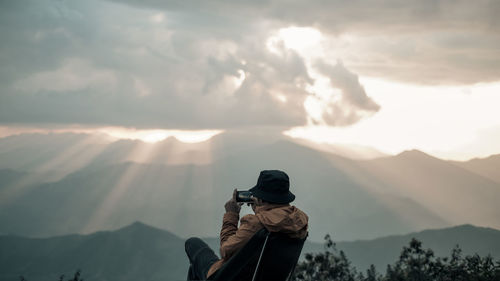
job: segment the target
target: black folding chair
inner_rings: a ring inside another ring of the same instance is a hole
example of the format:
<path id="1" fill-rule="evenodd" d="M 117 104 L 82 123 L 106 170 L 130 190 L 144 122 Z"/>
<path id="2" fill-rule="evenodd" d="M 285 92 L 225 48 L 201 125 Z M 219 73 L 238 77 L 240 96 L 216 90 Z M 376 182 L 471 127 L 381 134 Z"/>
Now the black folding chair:
<path id="1" fill-rule="evenodd" d="M 290 238 L 286 235 L 281 233 L 268 232 L 265 228 L 256 233 L 242 249 L 241 249 L 232 257 L 216 272 L 211 280 L 218 281 L 234 281 L 238 280 L 267 281 L 284 281 L 289 280 L 294 270 L 299 258 L 304 243 L 307 237 L 303 239 L 296 239 Z"/>

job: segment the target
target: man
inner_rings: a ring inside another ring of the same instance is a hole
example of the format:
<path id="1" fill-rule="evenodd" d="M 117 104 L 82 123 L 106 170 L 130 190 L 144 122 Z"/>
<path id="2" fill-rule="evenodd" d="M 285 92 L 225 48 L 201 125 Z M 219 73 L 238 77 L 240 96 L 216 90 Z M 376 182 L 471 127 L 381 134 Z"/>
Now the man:
<path id="1" fill-rule="evenodd" d="M 218 258 L 208 245 L 198 238 L 189 238 L 185 244 L 185 249 L 190 261 L 190 266 L 188 274 L 188 280 L 204 280 L 213 278 L 216 271 L 247 243 L 255 233 L 264 228 L 271 232 L 282 232 L 293 238 L 303 238 L 307 236 L 308 218 L 306 214 L 297 208 L 288 204 L 296 198 L 289 190 L 289 177 L 285 172 L 277 170 L 265 170 L 260 173 L 256 186 L 250 189 L 253 195 L 251 205 L 255 214 L 250 214 L 241 218 L 239 229 L 238 225 L 239 215 L 242 203 L 236 202 L 236 189 L 234 190 L 232 199 L 225 203 L 225 213 L 223 217 L 223 223 L 220 235 L 220 249 L 221 259 Z"/>

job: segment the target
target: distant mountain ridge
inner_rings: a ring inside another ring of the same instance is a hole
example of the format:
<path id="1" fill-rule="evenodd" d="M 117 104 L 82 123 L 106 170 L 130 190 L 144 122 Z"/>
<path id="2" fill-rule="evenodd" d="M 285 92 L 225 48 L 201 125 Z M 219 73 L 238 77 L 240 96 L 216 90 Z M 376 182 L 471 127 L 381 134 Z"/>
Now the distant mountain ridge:
<path id="1" fill-rule="evenodd" d="M 60 273 L 70 277 L 77 269 L 83 269 L 84 280 L 182 280 L 181 276 L 185 275 L 187 260 L 180 257 L 184 247 L 182 239 L 166 231 L 155 228 L 137 222 L 131 225 L 115 231 L 106 231 L 85 235 L 68 235 L 41 239 L 25 238 L 17 236 L 0 236 L 0 260 L 1 265 L 0 280 L 19 280 L 19 276 L 22 275 L 29 280 L 58 280 Z"/>
<path id="2" fill-rule="evenodd" d="M 90 233 L 97 230 L 118 228 L 138 220 L 172 230 L 179 236 L 199 235 L 214 236 L 218 234 L 224 204 L 234 188 L 246 189 L 254 185 L 259 171 L 265 169 L 283 169 L 290 175 L 292 191 L 297 195 L 295 204 L 309 215 L 311 222 L 310 239 L 319 242 L 326 233 L 334 233 L 339 240 L 367 239 L 393 234 L 401 234 L 431 228 L 438 228 L 467 223 L 500 228 L 500 206 L 500 184 L 488 177 L 452 161 L 444 161 L 416 150 L 370 160 L 355 160 L 297 143 L 287 137 L 270 134 L 223 133 L 206 142 L 195 144 L 186 144 L 170 138 L 154 145 L 136 141 L 123 140 L 111 143 L 93 142 L 95 136 L 64 134 L 54 134 L 34 139 L 24 135 L 0 140 L 0 168 L 6 168 L 0 175 L 0 232 L 36 237 L 43 237 L 73 233 Z M 62 178 L 51 177 L 45 181 L 37 174 L 41 171 L 65 174 Z M 487 165 L 478 165 L 476 169 L 489 168 L 483 174 L 493 169 Z"/>
<path id="3" fill-rule="evenodd" d="M 477 158 L 467 161 L 463 162 L 453 161 L 454 164 L 477 174 L 490 179 L 500 184 L 500 154 L 496 154 L 485 158 Z"/>
<path id="4" fill-rule="evenodd" d="M 17 236 L 0 236 L 0 280 L 11 281 L 17 280 L 21 274 L 29 280 L 57 280 L 60 274 L 71 275 L 77 269 L 82 269 L 84 280 L 93 281 L 172 280 L 185 280 L 188 261 L 184 252 L 184 239 L 164 230 L 153 227 L 140 222 L 135 223 L 114 231 L 102 231 L 86 235 L 69 235 L 47 238 L 28 238 Z M 477 253 L 483 256 L 489 254 L 496 258 L 500 258 L 500 231 L 489 228 L 481 228 L 470 225 L 430 230 L 405 235 L 393 236 L 361 241 L 337 242 L 337 248 L 345 251 L 347 256 L 357 268 L 363 270 L 373 263 L 383 272 L 387 263 L 392 263 L 397 259 L 402 248 L 413 236 L 422 241 L 424 248 L 432 248 L 438 256 L 447 256 L 455 244 L 459 243 L 465 254 Z M 324 245 L 307 241 L 303 253 L 322 251 Z M 216 253 L 218 253 L 218 238 L 205 239 Z"/>
<path id="5" fill-rule="evenodd" d="M 482 256 L 492 255 L 495 259 L 500 259 L 500 230 L 490 228 L 473 226 L 469 224 L 440 229 L 430 229 L 403 235 L 393 235 L 370 240 L 342 241 L 337 243 L 338 249 L 345 251 L 352 262 L 360 269 L 367 269 L 371 264 L 375 264 L 379 271 L 385 271 L 386 265 L 394 263 L 399 256 L 403 246 L 408 246 L 409 241 L 413 238 L 415 238 L 422 242 L 425 249 L 429 248 L 433 250 L 436 256 L 450 256 L 452 249 L 458 244 L 462 250 L 464 255 L 477 253 Z M 310 248 L 305 250 L 316 251 L 320 249 Z"/>

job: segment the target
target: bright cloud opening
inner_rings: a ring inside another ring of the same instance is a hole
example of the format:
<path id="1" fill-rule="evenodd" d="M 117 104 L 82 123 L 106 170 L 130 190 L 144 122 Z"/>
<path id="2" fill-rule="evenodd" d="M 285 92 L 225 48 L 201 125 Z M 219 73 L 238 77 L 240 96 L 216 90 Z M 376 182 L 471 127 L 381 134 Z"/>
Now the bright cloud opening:
<path id="1" fill-rule="evenodd" d="M 242 84 L 246 78 L 245 72 L 244 71 L 240 69 L 241 70 L 238 70 L 239 77 L 234 77 L 234 85 L 237 90 Z"/>
<path id="2" fill-rule="evenodd" d="M 164 140 L 169 137 L 174 137 L 178 140 L 185 143 L 197 143 L 206 141 L 214 136 L 224 132 L 221 130 L 165 130 L 161 129 L 147 130 L 142 130 L 119 127 L 87 128 L 81 127 L 73 127 L 49 129 L 40 128 L 18 127 L 20 128 L 0 126 L 0 138 L 14 135 L 30 133 L 46 134 L 55 133 L 71 133 L 94 134 L 99 134 L 100 138 L 94 138 L 95 141 L 99 140 L 105 143 L 110 143 L 118 139 L 139 140 L 148 143 L 156 143 Z"/>
<path id="3" fill-rule="evenodd" d="M 304 107 L 307 113 L 309 118 L 316 123 L 320 122 L 324 123 L 322 116 L 324 111 L 324 109 L 322 105 L 321 100 L 314 96 L 308 96 L 304 102 Z M 313 122 L 308 122 L 311 123 Z"/>
<path id="4" fill-rule="evenodd" d="M 320 47 L 323 37 L 320 31 L 314 28 L 308 27 L 289 27 L 285 28 L 279 29 L 279 31 L 268 39 L 266 43 L 266 48 L 272 53 L 278 55 L 283 55 L 283 48 L 290 49 L 295 51 L 304 57 L 310 57 L 313 53 L 317 52 Z"/>
<path id="5" fill-rule="evenodd" d="M 123 139 L 142 140 L 141 141 L 150 143 L 154 143 L 162 141 L 169 137 L 173 136 L 178 140 L 182 142 L 189 143 L 196 143 L 205 141 L 222 132 L 221 130 L 200 130 L 196 131 L 182 130 L 140 130 L 121 128 L 105 128 L 98 131 L 109 135 L 116 138 Z"/>
<path id="6" fill-rule="evenodd" d="M 291 49 L 299 51 L 304 51 L 310 48 L 317 47 L 320 43 L 322 39 L 322 35 L 320 31 L 314 28 L 308 27 L 289 27 L 280 29 L 278 33 L 278 37 L 282 39 L 285 47 Z"/>
<path id="7" fill-rule="evenodd" d="M 485 157 L 500 152 L 500 115 L 498 111 L 500 83 L 479 84 L 470 86 L 452 86 L 428 87 L 384 81 L 384 80 L 365 78 L 361 80 L 375 102 L 381 105 L 381 110 L 373 116 L 349 127 L 331 127 L 319 125 L 313 126 L 295 127 L 283 133 L 288 136 L 305 139 L 320 143 L 341 144 L 350 144 L 373 147 L 385 153 L 396 154 L 406 150 L 417 149 L 444 159 L 465 160 L 476 157 Z M 306 101 L 308 113 L 313 117 L 318 118 L 321 108 L 317 101 L 311 99 Z M 485 139 L 489 140 L 487 145 L 481 145 Z"/>
<path id="8" fill-rule="evenodd" d="M 150 18 L 151 21 L 155 23 L 162 23 L 165 19 L 165 14 L 163 13 L 159 13 L 152 15 Z"/>

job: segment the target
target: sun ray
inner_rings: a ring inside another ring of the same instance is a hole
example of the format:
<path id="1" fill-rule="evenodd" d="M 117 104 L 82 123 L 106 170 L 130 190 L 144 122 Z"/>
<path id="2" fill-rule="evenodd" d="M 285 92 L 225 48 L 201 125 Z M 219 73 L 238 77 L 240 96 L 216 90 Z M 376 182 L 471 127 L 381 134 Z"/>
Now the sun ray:
<path id="1" fill-rule="evenodd" d="M 87 164 L 106 148 L 107 143 L 103 143 L 102 138 L 97 135 L 89 135 L 66 149 L 47 162 L 36 168 L 36 171 L 40 173 L 46 173 L 52 171 L 57 171 L 57 176 L 59 179 L 70 173 L 75 171 L 83 167 Z"/>
<path id="2" fill-rule="evenodd" d="M 103 141 L 100 136 L 92 135 L 88 135 L 81 140 L 71 145 L 54 156 L 48 161 L 39 166 L 34 167 L 32 171 L 30 171 L 23 177 L 7 186 L 4 186 L 0 192 L 0 205 L 2 205 L 14 203 L 17 198 L 28 192 L 30 187 L 47 182 L 57 181 L 61 179 L 65 176 L 85 166 L 98 156 L 111 142 Z"/>
<path id="3" fill-rule="evenodd" d="M 120 201 L 127 193 L 132 186 L 131 185 L 140 175 L 141 170 L 143 166 L 132 162 L 128 162 L 125 170 L 93 213 L 86 224 L 82 229 L 83 232 L 87 233 L 105 228 L 111 217 L 114 213 Z M 145 161 L 154 155 L 156 146 L 151 144 L 138 142 L 129 154 L 135 155 L 140 159 Z M 139 185 L 133 188 L 141 188 Z"/>
<path id="4" fill-rule="evenodd" d="M 452 165 L 438 161 L 433 161 L 431 157 L 423 156 L 421 157 L 412 157 L 410 161 L 394 161 L 394 158 L 386 158 L 364 161 L 359 161 L 354 164 L 349 161 L 344 163 L 335 161 L 336 167 L 346 173 L 378 201 L 394 211 L 399 216 L 419 229 L 433 226 L 425 225 L 429 222 L 423 221 L 421 215 L 430 215 L 435 217 L 436 227 L 442 225 L 454 225 L 474 222 L 481 225 L 499 226 L 495 216 L 495 203 L 498 199 L 496 187 L 491 185 L 476 186 L 475 191 L 471 191 L 467 185 L 460 182 L 469 179 L 466 175 L 462 178 L 455 180 L 455 184 L 450 184 L 451 179 L 443 180 L 442 173 L 454 173 Z M 439 165 L 434 168 L 442 174 L 436 175 L 425 170 L 421 171 L 419 167 L 429 167 L 429 165 Z M 399 204 L 404 201 L 419 207 L 425 213 L 419 213 L 418 209 L 411 210 L 409 205 L 405 207 Z M 389 200 L 389 198 L 398 198 L 397 202 Z"/>
<path id="5" fill-rule="evenodd" d="M 333 166 L 347 175 L 374 200 L 391 211 L 391 213 L 400 218 L 400 221 L 406 223 L 414 229 L 420 229 L 432 227 L 439 227 L 443 225 L 451 225 L 451 221 L 441 213 L 405 194 L 394 192 L 393 187 L 388 185 L 377 173 L 368 169 L 358 163 L 368 163 L 361 161 L 351 161 L 347 159 L 342 160 L 336 157 L 330 161 Z M 415 207 L 410 209 L 410 204 Z M 401 204 L 407 204 L 407 206 L 401 206 Z M 422 217 L 423 214 L 426 218 Z"/>
<path id="6" fill-rule="evenodd" d="M 106 134 L 119 139 L 124 139 L 139 140 L 150 143 L 155 143 L 163 141 L 169 137 L 174 137 L 180 141 L 186 143 L 197 143 L 206 141 L 214 136 L 223 132 L 222 130 L 177 130 L 155 129 L 149 129 L 143 130 L 130 128 L 116 127 L 109 127 L 107 128 L 100 128 L 99 131 Z"/>

